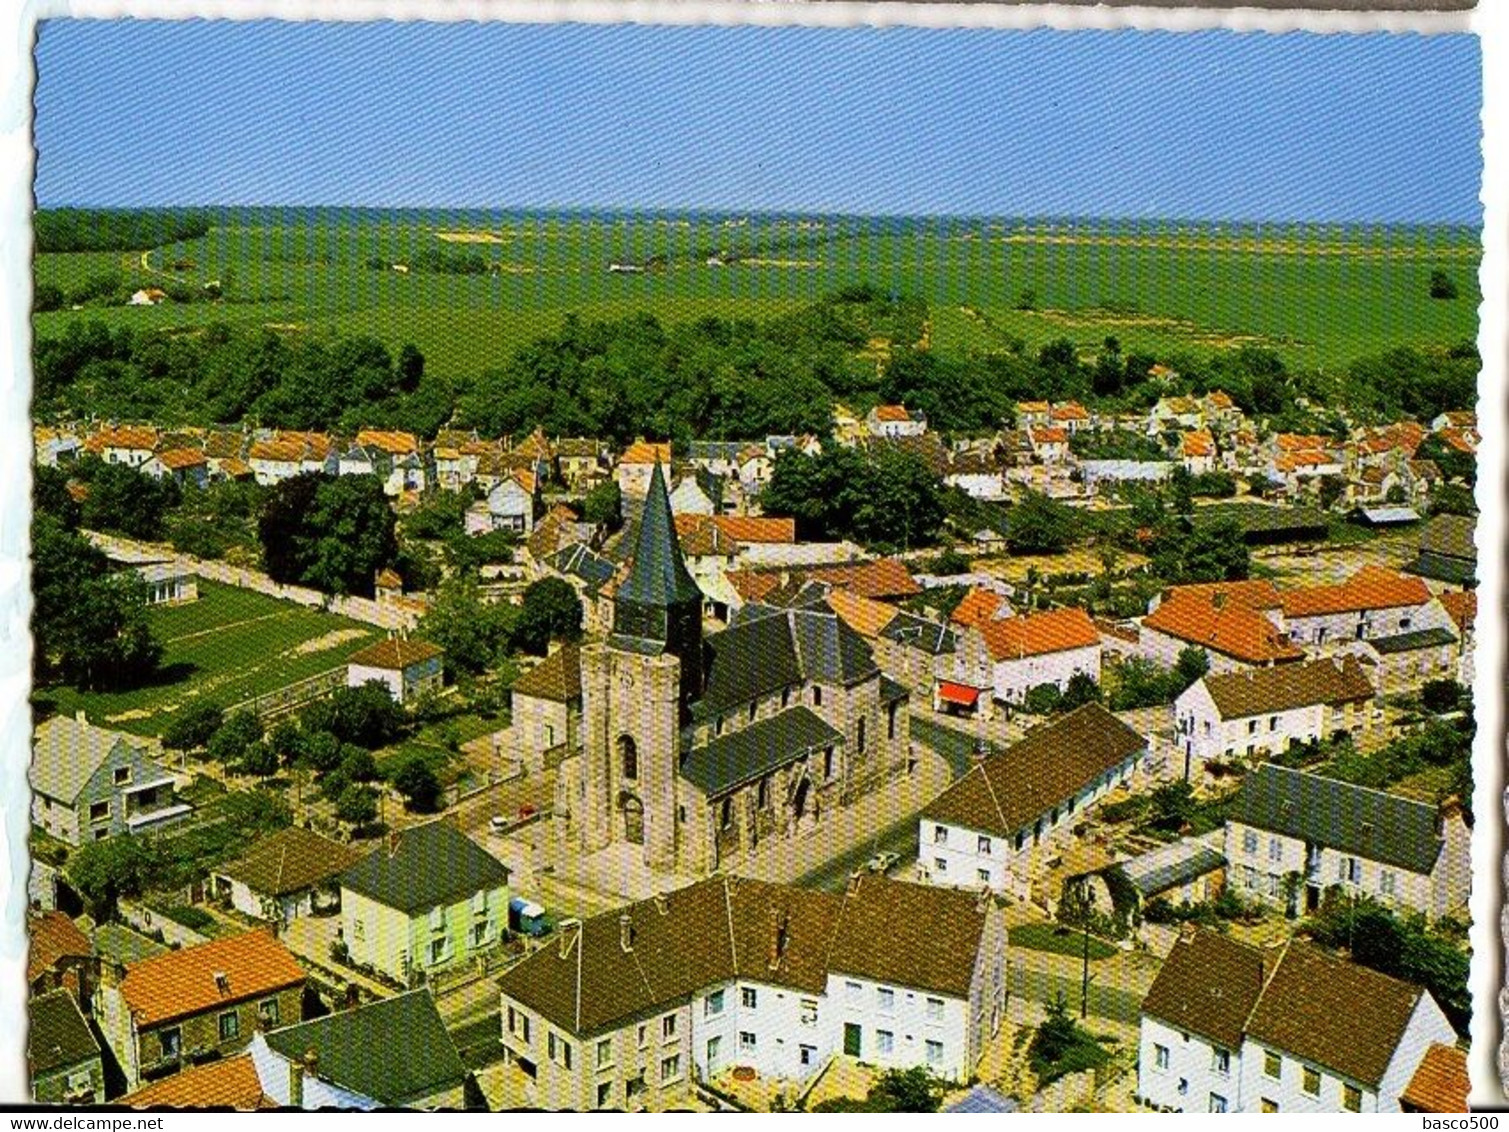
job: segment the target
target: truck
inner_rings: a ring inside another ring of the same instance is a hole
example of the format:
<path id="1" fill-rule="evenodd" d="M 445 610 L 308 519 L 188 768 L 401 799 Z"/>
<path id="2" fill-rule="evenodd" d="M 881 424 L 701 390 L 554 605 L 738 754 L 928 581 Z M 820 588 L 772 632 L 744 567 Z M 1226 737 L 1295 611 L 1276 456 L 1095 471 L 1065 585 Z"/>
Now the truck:
<path id="1" fill-rule="evenodd" d="M 509 928 L 513 933 L 524 936 L 537 938 L 548 934 L 550 927 L 547 921 L 545 909 L 540 905 L 517 895 L 509 900 Z"/>

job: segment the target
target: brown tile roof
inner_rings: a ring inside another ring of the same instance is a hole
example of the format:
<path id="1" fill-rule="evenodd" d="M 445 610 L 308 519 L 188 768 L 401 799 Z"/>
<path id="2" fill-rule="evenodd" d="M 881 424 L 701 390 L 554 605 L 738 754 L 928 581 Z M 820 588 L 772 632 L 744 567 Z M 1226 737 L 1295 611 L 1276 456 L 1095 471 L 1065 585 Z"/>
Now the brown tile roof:
<path id="1" fill-rule="evenodd" d="M 1313 587 L 1285 592 L 1282 596 L 1284 613 L 1287 618 L 1299 618 L 1332 614 L 1423 605 L 1431 599 L 1430 591 L 1423 579 L 1398 573 L 1380 566 L 1370 565 L 1363 567 L 1349 579 L 1337 585 Z"/>
<path id="2" fill-rule="evenodd" d="M 51 910 L 29 915 L 27 923 L 30 941 L 27 966 L 27 978 L 30 983 L 65 958 L 88 958 L 94 953 L 90 941 L 69 917 L 60 911 Z"/>
<path id="3" fill-rule="evenodd" d="M 1045 413 L 1049 411 L 1051 405 L 1046 401 L 1021 401 L 1016 403 L 1016 410 L 1020 414 Z"/>
<path id="4" fill-rule="evenodd" d="M 1180 598 L 1164 602 L 1141 622 L 1144 628 L 1155 630 L 1191 644 L 1251 664 L 1261 664 L 1304 659 L 1303 650 L 1293 644 L 1262 614 L 1244 606 L 1228 604 L 1218 608 L 1209 601 L 1196 598 Z"/>
<path id="5" fill-rule="evenodd" d="M 278 831 L 256 843 L 244 857 L 218 868 L 215 872 L 245 883 L 255 894 L 281 896 L 300 892 L 333 879 L 360 859 L 361 853 L 349 846 L 295 825 Z"/>
<path id="6" fill-rule="evenodd" d="M 904 563 L 891 557 L 860 562 L 808 567 L 792 570 L 793 575 L 847 589 L 864 597 L 883 599 L 905 598 L 922 592 L 922 587 L 915 581 Z"/>
<path id="7" fill-rule="evenodd" d="M 287 948 L 265 931 L 252 931 L 143 960 L 128 967 L 119 989 L 140 1027 L 146 1027 L 301 985 L 306 975 Z M 224 975 L 225 991 L 217 984 L 216 973 Z"/>
<path id="8" fill-rule="evenodd" d="M 580 699 L 582 695 L 580 651 L 575 644 L 563 644 L 559 649 L 533 668 L 517 678 L 512 686 L 512 694 L 564 703 Z"/>
<path id="9" fill-rule="evenodd" d="M 1266 975 L 1278 956 L 1230 939 L 1218 933 L 1201 929 L 1190 938 L 1180 937 L 1158 973 L 1142 1005 L 1142 1013 L 1178 1029 L 1199 1035 L 1233 1051 L 1241 1045 L 1246 1021 L 1261 994 Z"/>
<path id="10" fill-rule="evenodd" d="M 90 437 L 86 444 L 87 449 L 96 452 L 111 448 L 145 450 L 150 451 L 156 448 L 158 437 L 157 429 L 149 426 L 138 426 L 124 425 L 103 428 Z"/>
<path id="11" fill-rule="evenodd" d="M 247 450 L 247 459 L 274 462 L 296 463 L 302 460 L 304 455 L 304 445 L 295 441 L 281 438 L 276 440 L 254 441 Z"/>
<path id="12" fill-rule="evenodd" d="M 671 460 L 671 444 L 667 442 L 649 442 L 641 439 L 630 445 L 619 459 L 619 464 L 669 464 Z"/>
<path id="13" fill-rule="evenodd" d="M 1207 396 L 1207 400 L 1209 404 L 1218 409 L 1226 409 L 1233 408 L 1234 404 L 1232 400 L 1224 391 L 1218 390 L 1213 390 Z"/>
<path id="14" fill-rule="evenodd" d="M 376 585 L 385 588 L 400 588 L 403 583 L 402 577 L 390 567 L 386 567 L 377 574 L 375 579 Z"/>
<path id="15" fill-rule="evenodd" d="M 845 589 L 833 589 L 828 592 L 825 599 L 829 608 L 852 629 L 862 637 L 873 639 L 898 615 L 895 607 L 859 595 Z"/>
<path id="16" fill-rule="evenodd" d="M 1035 446 L 1047 444 L 1066 444 L 1069 438 L 1067 430 L 1056 427 L 1041 427 L 1029 429 L 1030 442 Z"/>
<path id="17" fill-rule="evenodd" d="M 587 920 L 506 972 L 498 981 L 504 994 L 574 1035 L 589 1037 L 686 1001 L 695 993 L 742 976 L 814 995 L 823 992 L 830 970 L 964 998 L 967 994 L 987 913 L 975 909 L 972 894 L 866 876 L 842 895 L 721 875 Z M 897 932 L 913 936 L 912 946 L 897 946 Z M 626 917 L 630 948 L 625 951 L 620 916 Z"/>
<path id="18" fill-rule="evenodd" d="M 1325 452 L 1316 449 L 1284 453 L 1276 457 L 1274 461 L 1275 468 L 1280 471 L 1293 471 L 1307 467 L 1316 467 L 1338 462 L 1334 457 Z"/>
<path id="19" fill-rule="evenodd" d="M 745 544 L 754 543 L 788 544 L 796 542 L 795 519 L 787 517 L 721 515 L 717 516 L 683 513 L 674 517 L 677 535 L 684 537 L 709 525 L 716 526 L 725 535 Z"/>
<path id="20" fill-rule="evenodd" d="M 253 471 L 248 464 L 239 459 L 226 457 L 219 460 L 219 468 L 221 473 L 231 478 L 240 478 L 251 475 Z"/>
<path id="21" fill-rule="evenodd" d="M 1439 600 L 1458 629 L 1463 633 L 1473 631 L 1477 609 L 1476 591 L 1472 590 L 1465 591 L 1449 591 L 1439 595 Z"/>
<path id="22" fill-rule="evenodd" d="M 202 450 L 194 449 L 174 449 L 157 453 L 156 458 L 163 466 L 172 470 L 179 470 L 187 468 L 206 465 L 207 461 L 205 454 Z"/>
<path id="23" fill-rule="evenodd" d="M 973 586 L 955 608 L 950 617 L 951 622 L 964 626 L 982 626 L 995 619 L 1002 606 L 1006 604 L 1006 598 L 991 591 Z"/>
<path id="24" fill-rule="evenodd" d="M 1024 616 L 1005 618 L 984 622 L 979 628 L 993 660 L 1019 659 L 1097 645 L 1101 639 L 1087 612 L 1077 606 Z"/>
<path id="25" fill-rule="evenodd" d="M 905 422 L 910 420 L 910 414 L 904 406 L 898 405 L 880 405 L 874 410 L 876 419 L 883 422 Z"/>
<path id="26" fill-rule="evenodd" d="M 442 649 L 426 641 L 413 639 L 388 638 L 359 651 L 348 658 L 348 664 L 394 670 L 400 670 L 444 654 Z"/>
<path id="27" fill-rule="evenodd" d="M 552 460 L 554 453 L 551 444 L 541 428 L 537 427 L 534 431 L 513 447 L 512 452 L 540 460 Z"/>
<path id="28" fill-rule="evenodd" d="M 1054 407 L 1050 412 L 1051 419 L 1057 421 L 1080 420 L 1087 420 L 1091 418 L 1085 407 L 1076 402 L 1069 402 Z"/>
<path id="29" fill-rule="evenodd" d="M 1466 454 L 1476 454 L 1476 445 L 1471 438 L 1470 434 L 1456 429 L 1446 429 L 1436 434 L 1451 447 Z"/>
<path id="30" fill-rule="evenodd" d="M 1375 690 L 1354 655 L 1338 659 L 1323 659 L 1308 663 L 1296 663 L 1203 677 L 1204 684 L 1224 719 L 1233 719 L 1318 704 L 1337 705 L 1366 701 L 1374 696 Z"/>
<path id="31" fill-rule="evenodd" d="M 530 556 L 538 563 L 561 548 L 569 540 L 566 525 L 568 520 L 559 513 L 553 510 L 536 524 L 525 544 Z"/>
<path id="32" fill-rule="evenodd" d="M 413 433 L 383 430 L 364 429 L 357 432 L 355 440 L 356 445 L 374 447 L 393 455 L 407 455 L 418 452 L 418 442 Z"/>
<path id="33" fill-rule="evenodd" d="M 170 1076 L 146 1085 L 120 1098 L 118 1103 L 136 1108 L 161 1107 L 189 1109 L 228 1108 L 243 1111 L 276 1108 L 274 1102 L 264 1094 L 250 1054 L 246 1053 L 231 1058 L 190 1067 Z"/>
<path id="34" fill-rule="evenodd" d="M 1279 609 L 1282 605 L 1282 599 L 1277 589 L 1271 581 L 1255 579 L 1238 581 L 1179 585 L 1169 587 L 1162 591 L 1161 600 L 1166 601 L 1178 598 L 1197 598 L 1213 604 L 1223 602 L 1229 605 L 1237 605 L 1256 610 Z"/>
<path id="35" fill-rule="evenodd" d="M 1470 1083 L 1465 1050 L 1434 1042 L 1426 1053 L 1410 1082 L 1399 1099 L 1411 1110 L 1423 1112 L 1462 1113 L 1469 1111 L 1467 1101 L 1470 1090 Z"/>
<path id="36" fill-rule="evenodd" d="M 204 445 L 205 454 L 209 457 L 218 459 L 239 458 L 245 445 L 245 437 L 241 432 L 226 430 L 210 430 L 206 435 Z"/>
<path id="37" fill-rule="evenodd" d="M 1246 1024 L 1247 1033 L 1254 1039 L 1374 1088 L 1380 1083 L 1424 990 L 1416 986 L 1327 954 L 1313 944 L 1294 942 L 1286 948 Z"/>
<path id="38" fill-rule="evenodd" d="M 1333 442 L 1330 437 L 1311 434 L 1301 434 L 1279 433 L 1274 438 L 1276 445 L 1280 451 L 1286 451 L 1290 452 L 1323 450 L 1330 446 Z"/>
<path id="39" fill-rule="evenodd" d="M 1201 457 L 1213 455 L 1215 450 L 1213 437 L 1208 431 L 1198 430 L 1184 433 L 1182 437 L 1182 453 L 1184 457 Z"/>
<path id="40" fill-rule="evenodd" d="M 1063 805 L 1077 793 L 1147 745 L 1146 739 L 1098 704 L 1091 703 L 1037 728 L 1006 750 L 975 763 L 970 770 L 923 809 L 921 818 L 1004 837 L 1015 834 L 1055 807 Z"/>
<path id="41" fill-rule="evenodd" d="M 743 549 L 742 544 L 725 533 L 719 525 L 711 522 L 704 522 L 692 528 L 689 533 L 680 537 L 681 548 L 684 555 L 690 557 L 718 556 L 731 558 L 737 556 Z"/>

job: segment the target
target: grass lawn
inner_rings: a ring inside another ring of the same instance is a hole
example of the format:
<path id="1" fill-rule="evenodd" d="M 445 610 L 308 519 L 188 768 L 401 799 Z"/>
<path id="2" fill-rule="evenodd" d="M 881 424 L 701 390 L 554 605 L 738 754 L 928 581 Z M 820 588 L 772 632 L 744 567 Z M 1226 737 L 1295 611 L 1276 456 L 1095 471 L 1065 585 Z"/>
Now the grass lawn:
<path id="1" fill-rule="evenodd" d="M 1009 931 L 1009 942 L 1013 946 L 1076 957 L 1082 956 L 1084 951 L 1084 935 L 1078 931 L 1062 929 L 1051 923 L 1030 923 L 1011 927 Z M 1089 940 L 1089 955 L 1092 960 L 1109 958 L 1116 954 L 1116 948 L 1092 936 Z"/>
<path id="2" fill-rule="evenodd" d="M 119 693 L 80 693 L 68 686 L 43 689 L 37 698 L 51 701 L 62 714 L 84 709 L 92 721 L 142 735 L 159 736 L 174 716 L 184 708 L 207 699 L 226 707 L 286 686 L 344 663 L 351 654 L 376 640 L 381 633 L 376 628 L 299 605 L 217 583 L 200 580 L 198 601 L 182 606 L 155 608 L 147 613 L 154 633 L 165 649 L 158 678 L 147 686 Z"/>

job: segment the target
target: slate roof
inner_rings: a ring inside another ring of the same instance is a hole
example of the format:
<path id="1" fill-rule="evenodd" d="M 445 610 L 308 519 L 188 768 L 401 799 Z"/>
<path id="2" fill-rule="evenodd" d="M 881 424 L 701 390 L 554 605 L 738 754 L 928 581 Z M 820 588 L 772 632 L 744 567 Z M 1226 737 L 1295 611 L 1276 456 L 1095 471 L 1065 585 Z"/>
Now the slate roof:
<path id="1" fill-rule="evenodd" d="M 58 715 L 36 726 L 29 780 L 35 790 L 67 804 L 73 804 L 89 780 L 118 744 L 125 744 L 146 754 L 149 749 L 147 742 L 125 733 L 96 726 L 73 716 Z"/>
<path id="2" fill-rule="evenodd" d="M 922 819 L 1003 837 L 1011 836 L 1057 806 L 1061 806 L 1095 780 L 1147 746 L 1147 740 L 1100 705 L 1092 702 L 1034 730 L 1004 751 L 974 763 L 967 773 L 921 810 Z"/>
<path id="3" fill-rule="evenodd" d="M 59 989 L 31 999 L 28 1005 L 27 1058 L 33 1077 L 72 1067 L 101 1054 L 100 1048 L 71 993 L 67 990 Z"/>
<path id="4" fill-rule="evenodd" d="M 361 854 L 350 846 L 297 826 L 290 826 L 274 833 L 255 844 L 244 857 L 218 868 L 215 872 L 246 884 L 254 893 L 277 896 L 301 892 L 331 880 L 357 861 Z"/>
<path id="5" fill-rule="evenodd" d="M 413 639 L 389 638 L 380 641 L 351 655 L 347 664 L 393 670 L 403 670 L 423 662 L 443 655 L 443 650 L 429 642 Z"/>
<path id="6" fill-rule="evenodd" d="M 1426 1053 L 1410 1082 L 1400 1097 L 1403 1104 L 1422 1112 L 1468 1112 L 1467 1098 L 1470 1091 L 1470 1079 L 1467 1067 L 1465 1050 L 1434 1042 Z"/>
<path id="7" fill-rule="evenodd" d="M 617 569 L 613 562 L 596 553 L 583 543 L 574 542 L 556 551 L 545 559 L 545 564 L 559 573 L 579 578 L 592 590 L 596 590 L 611 580 Z"/>
<path id="8" fill-rule="evenodd" d="M 1457 641 L 1457 636 L 1445 627 L 1435 627 L 1377 638 L 1367 638 L 1367 644 L 1381 654 L 1389 655 L 1453 644 Z"/>
<path id="9" fill-rule="evenodd" d="M 906 646 L 922 650 L 934 656 L 952 654 L 956 648 L 956 635 L 948 626 L 905 611 L 899 611 L 880 632 L 880 636 Z"/>
<path id="10" fill-rule="evenodd" d="M 319 1059 L 313 1075 L 331 1084 L 391 1107 L 415 1104 L 464 1084 L 467 1073 L 427 988 L 422 988 L 264 1034 L 268 1046 L 287 1060 L 299 1061 L 312 1049 Z"/>
<path id="11" fill-rule="evenodd" d="M 582 693 L 580 655 L 579 647 L 573 644 L 563 644 L 559 649 L 533 668 L 516 679 L 511 689 L 514 696 L 523 696 L 563 703 L 581 699 Z"/>
<path id="12" fill-rule="evenodd" d="M 681 552 L 660 466 L 657 462 L 653 467 L 647 495 L 637 532 L 632 565 L 628 576 L 616 590 L 615 599 L 659 607 L 695 602 L 700 608 L 702 593 L 686 568 Z"/>
<path id="13" fill-rule="evenodd" d="M 1013 1113 L 1019 1111 L 1018 1102 L 1011 1098 L 986 1085 L 975 1085 L 963 1097 L 946 1106 L 942 1111 L 946 1113 Z"/>
<path id="14" fill-rule="evenodd" d="M 128 966 L 143 960 L 167 953 L 170 948 L 123 924 L 107 923 L 96 926 L 93 935 L 94 949 L 102 959 L 107 959 Z"/>
<path id="15" fill-rule="evenodd" d="M 141 1027 L 148 1027 L 303 984 L 306 975 L 287 948 L 268 932 L 256 930 L 163 954 L 129 966 L 119 991 Z M 221 989 L 215 974 L 224 974 L 226 990 Z"/>
<path id="16" fill-rule="evenodd" d="M 681 762 L 680 774 L 710 797 L 720 795 L 826 746 L 843 744 L 842 734 L 817 716 L 808 707 L 797 705 L 713 739 L 703 746 L 689 750 Z"/>
<path id="17" fill-rule="evenodd" d="M 1455 585 L 1475 585 L 1475 561 L 1422 550 L 1413 560 L 1402 568 L 1404 572 Z"/>
<path id="18" fill-rule="evenodd" d="M 1267 763 L 1245 776 L 1231 811 L 1229 820 L 1422 874 L 1430 874 L 1440 854 L 1442 843 L 1435 806 L 1305 772 Z"/>
<path id="19" fill-rule="evenodd" d="M 1267 713 L 1274 713 L 1317 704 L 1337 705 L 1368 700 L 1376 692 L 1357 659 L 1348 655 L 1339 659 L 1323 659 L 1307 663 L 1293 664 L 1206 676 L 1201 679 L 1223 719 L 1232 719 Z"/>
<path id="20" fill-rule="evenodd" d="M 1477 554 L 1474 536 L 1477 518 L 1447 514 L 1441 514 L 1432 517 L 1420 531 L 1419 548 L 1421 552 L 1447 557 L 1461 559 L 1475 563 Z"/>
<path id="21" fill-rule="evenodd" d="M 841 894 L 720 875 L 591 919 L 504 973 L 498 981 L 502 992 L 563 1030 L 586 1038 L 687 1001 L 697 992 L 742 976 L 814 995 L 823 992 L 830 971 L 962 998 L 967 996 L 987 916 L 970 893 L 896 881 L 865 874 Z M 626 916 L 631 938 L 627 952 L 621 945 L 620 915 Z"/>
<path id="22" fill-rule="evenodd" d="M 752 617 L 745 606 L 745 617 L 726 629 L 705 639 L 711 655 L 705 689 L 697 710 L 704 713 L 724 711 L 785 687 L 809 680 L 848 687 L 876 675 L 879 670 L 867 643 L 835 614 L 801 609 L 756 610 Z"/>
<path id="23" fill-rule="evenodd" d="M 164 1107 L 185 1109 L 228 1108 L 240 1111 L 251 1111 L 278 1107 L 264 1094 L 251 1054 L 246 1054 L 193 1066 L 146 1085 L 120 1098 L 118 1103 L 138 1108 Z"/>
<path id="24" fill-rule="evenodd" d="M 1422 988 L 1329 955 L 1311 943 L 1293 942 L 1285 949 L 1245 1027 L 1251 1038 L 1375 1088 L 1381 1081 L 1424 992 Z"/>
<path id="25" fill-rule="evenodd" d="M 1205 843 L 1195 839 L 1184 839 L 1112 865 L 1146 900 L 1224 867 L 1226 863 L 1224 855 Z"/>
<path id="26" fill-rule="evenodd" d="M 341 875 L 341 886 L 411 916 L 435 907 L 455 903 L 477 892 L 507 885 L 510 871 L 453 826 L 443 821 L 433 821 L 407 828 L 389 839 Z"/>
<path id="27" fill-rule="evenodd" d="M 1142 1005 L 1142 1014 L 1215 1042 L 1231 1051 L 1241 1046 L 1246 1021 L 1259 1000 L 1266 975 L 1265 963 L 1273 963 L 1262 950 L 1233 940 L 1213 931 L 1200 930 L 1191 938 L 1180 937 L 1165 960 Z"/>

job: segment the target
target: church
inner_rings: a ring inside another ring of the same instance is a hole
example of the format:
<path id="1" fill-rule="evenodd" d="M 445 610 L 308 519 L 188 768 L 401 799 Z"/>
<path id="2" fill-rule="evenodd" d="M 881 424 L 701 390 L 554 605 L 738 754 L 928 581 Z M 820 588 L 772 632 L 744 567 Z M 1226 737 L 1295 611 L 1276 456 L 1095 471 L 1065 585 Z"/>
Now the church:
<path id="1" fill-rule="evenodd" d="M 624 844 L 640 847 L 646 867 L 697 877 L 730 868 L 769 839 L 800 837 L 820 829 L 829 815 L 907 771 L 908 760 L 907 690 L 881 673 L 867 643 L 823 604 L 788 608 L 748 604 L 728 628 L 703 638 L 703 596 L 684 563 L 662 474 L 657 466 L 652 475 L 628 573 L 613 596 L 612 627 L 607 640 L 580 647 L 581 746 L 559 763 L 554 812 L 566 848 L 582 855 Z"/>

